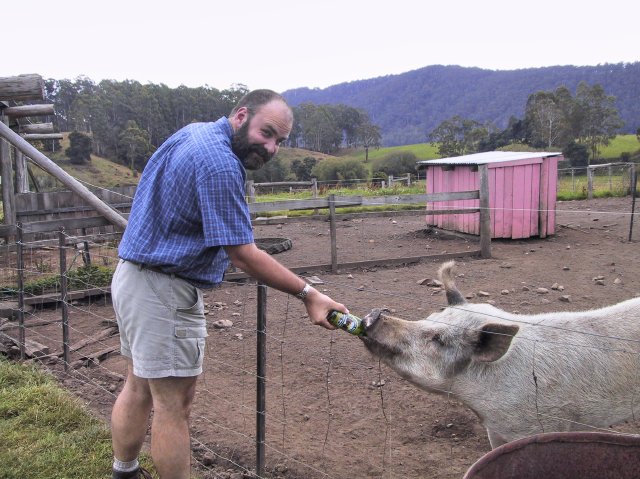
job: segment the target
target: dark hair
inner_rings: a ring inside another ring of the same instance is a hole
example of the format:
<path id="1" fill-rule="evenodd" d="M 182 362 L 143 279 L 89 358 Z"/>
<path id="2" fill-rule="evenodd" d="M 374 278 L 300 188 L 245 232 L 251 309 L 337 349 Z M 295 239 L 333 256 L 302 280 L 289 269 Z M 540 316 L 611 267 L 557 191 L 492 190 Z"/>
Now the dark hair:
<path id="1" fill-rule="evenodd" d="M 248 108 L 249 116 L 253 116 L 261 107 L 275 100 L 281 101 L 288 106 L 286 101 L 283 96 L 271 90 L 265 89 L 258 89 L 245 94 L 231 111 L 230 116 L 233 116 L 237 111 L 239 109 L 243 107 Z"/>

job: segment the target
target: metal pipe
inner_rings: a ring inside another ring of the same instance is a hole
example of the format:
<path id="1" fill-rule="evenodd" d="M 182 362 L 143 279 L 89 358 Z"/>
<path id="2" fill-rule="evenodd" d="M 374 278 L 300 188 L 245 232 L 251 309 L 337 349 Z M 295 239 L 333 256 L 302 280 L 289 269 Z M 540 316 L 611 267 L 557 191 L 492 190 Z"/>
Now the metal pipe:
<path id="1" fill-rule="evenodd" d="M 69 355 L 69 341 L 68 318 L 67 289 L 66 247 L 66 238 L 63 227 L 59 232 L 59 239 L 60 275 L 60 279 L 61 291 L 60 291 L 62 311 L 63 352 L 63 356 L 65 369 L 66 372 L 68 369 L 70 360 Z"/>
<path id="2" fill-rule="evenodd" d="M 257 291 L 257 366 L 256 409 L 256 472 L 258 477 L 264 477 L 265 459 L 265 435 L 266 429 L 265 425 L 266 403 L 266 319 L 267 297 L 267 286 L 258 282 Z"/>

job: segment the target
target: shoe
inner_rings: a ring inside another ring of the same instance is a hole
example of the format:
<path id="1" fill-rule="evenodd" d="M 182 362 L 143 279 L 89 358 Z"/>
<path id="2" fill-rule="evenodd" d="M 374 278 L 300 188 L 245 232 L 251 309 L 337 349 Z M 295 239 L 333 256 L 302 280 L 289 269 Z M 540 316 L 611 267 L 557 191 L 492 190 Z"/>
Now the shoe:
<path id="1" fill-rule="evenodd" d="M 142 467 L 139 467 L 137 470 L 126 472 L 113 471 L 112 475 L 112 479 L 154 479 L 150 472 Z"/>

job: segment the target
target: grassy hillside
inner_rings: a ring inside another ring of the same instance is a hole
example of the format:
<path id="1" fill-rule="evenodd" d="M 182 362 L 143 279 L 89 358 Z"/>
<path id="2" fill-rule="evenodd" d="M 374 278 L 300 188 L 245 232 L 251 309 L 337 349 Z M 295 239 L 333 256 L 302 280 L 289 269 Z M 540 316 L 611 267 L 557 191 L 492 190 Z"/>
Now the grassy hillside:
<path id="1" fill-rule="evenodd" d="M 434 159 L 440 157 L 437 153 L 437 148 L 428 143 L 421 143 L 417 144 L 379 148 L 370 148 L 368 156 L 370 161 L 385 157 L 392 153 L 407 152 L 413 153 L 418 160 Z M 347 150 L 339 156 L 343 158 L 354 159 L 365 161 L 365 153 L 364 149 L 359 149 L 355 150 Z"/>
<path id="2" fill-rule="evenodd" d="M 316 159 L 321 160 L 329 158 L 335 158 L 334 156 L 308 150 L 297 148 L 293 148 L 283 147 L 278 150 L 277 156 L 285 165 L 289 166 L 293 161 L 297 159 L 302 161 L 306 157 L 311 157 Z"/>
<path id="3" fill-rule="evenodd" d="M 69 174 L 88 187 L 92 185 L 105 188 L 137 184 L 139 178 L 134 176 L 129 168 L 104 158 L 95 155 L 91 155 L 91 163 L 84 165 L 73 165 L 63 151 L 69 147 L 68 133 L 63 133 L 64 138 L 61 141 L 61 149 L 55 152 L 42 152 L 48 157 Z M 49 190 L 55 188 L 62 188 L 62 185 L 56 181 L 53 177 L 33 164 L 30 164 L 33 174 L 37 178 L 38 184 L 43 190 Z"/>

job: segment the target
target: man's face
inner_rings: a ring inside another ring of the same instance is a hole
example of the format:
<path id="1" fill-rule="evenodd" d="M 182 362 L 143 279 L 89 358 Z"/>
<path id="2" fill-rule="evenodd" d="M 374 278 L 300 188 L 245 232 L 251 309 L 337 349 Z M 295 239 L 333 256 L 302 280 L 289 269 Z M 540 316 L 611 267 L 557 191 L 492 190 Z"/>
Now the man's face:
<path id="1" fill-rule="evenodd" d="M 244 115 L 242 123 L 232 136 L 232 149 L 247 170 L 257 170 L 273 158 L 282 142 L 287 139 L 292 128 L 292 117 L 289 108 L 283 103 L 279 101 L 273 101 L 263 106 L 252 117 L 245 111 L 239 111 L 239 115 Z"/>

